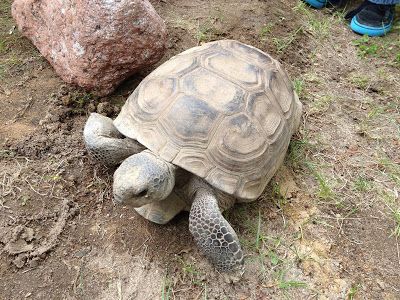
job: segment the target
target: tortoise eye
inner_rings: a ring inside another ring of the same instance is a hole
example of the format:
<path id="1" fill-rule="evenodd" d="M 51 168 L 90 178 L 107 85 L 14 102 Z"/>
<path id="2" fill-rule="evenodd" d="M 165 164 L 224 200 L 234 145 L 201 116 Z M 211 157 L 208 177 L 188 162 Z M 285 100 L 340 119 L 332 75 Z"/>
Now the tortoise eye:
<path id="1" fill-rule="evenodd" d="M 144 190 L 138 193 L 137 196 L 138 197 L 143 197 L 147 195 L 148 191 L 149 190 L 145 189 Z"/>

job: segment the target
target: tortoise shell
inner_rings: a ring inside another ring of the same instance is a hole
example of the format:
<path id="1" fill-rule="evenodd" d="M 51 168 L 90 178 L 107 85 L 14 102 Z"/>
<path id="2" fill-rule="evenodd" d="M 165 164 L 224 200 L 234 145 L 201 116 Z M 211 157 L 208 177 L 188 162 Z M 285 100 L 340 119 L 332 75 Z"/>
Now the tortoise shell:
<path id="1" fill-rule="evenodd" d="M 268 182 L 282 163 L 292 135 L 299 125 L 302 106 L 286 73 L 277 61 L 258 49 L 233 40 L 225 40 L 209 43 L 188 50 L 168 60 L 145 78 L 128 99 L 114 123 L 118 130 L 126 136 L 135 139 L 165 160 L 203 178 L 214 187 L 245 201 L 253 200 L 260 196 Z"/>

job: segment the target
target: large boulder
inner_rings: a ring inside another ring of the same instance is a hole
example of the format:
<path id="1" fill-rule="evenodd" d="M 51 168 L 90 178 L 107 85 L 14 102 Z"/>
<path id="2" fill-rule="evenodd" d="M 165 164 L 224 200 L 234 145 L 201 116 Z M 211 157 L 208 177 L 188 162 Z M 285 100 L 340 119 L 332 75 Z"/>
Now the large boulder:
<path id="1" fill-rule="evenodd" d="M 105 95 L 111 93 L 119 83 L 137 71 L 158 61 L 164 53 L 166 42 L 166 26 L 151 4 L 146 0 L 14 0 L 12 7 L 12 14 L 18 25 L 19 30 L 34 43 L 41 53 L 51 64 L 59 75 L 67 82 L 76 84 L 99 95 Z"/>

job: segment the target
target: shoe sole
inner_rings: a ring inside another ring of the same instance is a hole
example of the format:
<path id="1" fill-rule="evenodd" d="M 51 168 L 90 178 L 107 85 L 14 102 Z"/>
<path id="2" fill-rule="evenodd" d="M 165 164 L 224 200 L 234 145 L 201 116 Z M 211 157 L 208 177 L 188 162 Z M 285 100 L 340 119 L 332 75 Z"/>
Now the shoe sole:
<path id="1" fill-rule="evenodd" d="M 318 9 L 322 8 L 326 6 L 328 1 L 326 0 L 304 0 L 306 3 L 313 7 Z"/>
<path id="2" fill-rule="evenodd" d="M 383 36 L 387 34 L 391 29 L 392 27 L 392 23 L 389 24 L 385 26 L 379 27 L 379 28 L 366 25 L 362 24 L 358 22 L 356 16 L 352 18 L 350 26 L 353 31 L 357 33 L 362 35 L 375 36 Z"/>

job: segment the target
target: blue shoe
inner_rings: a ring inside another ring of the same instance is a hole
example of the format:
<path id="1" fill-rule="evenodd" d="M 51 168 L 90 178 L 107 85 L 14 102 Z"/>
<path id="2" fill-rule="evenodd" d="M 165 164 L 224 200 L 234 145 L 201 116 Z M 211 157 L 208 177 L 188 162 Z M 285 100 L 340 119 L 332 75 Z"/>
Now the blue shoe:
<path id="1" fill-rule="evenodd" d="M 395 11 L 395 5 L 386 5 L 376 4 L 366 0 L 355 10 L 347 14 L 346 18 L 351 19 L 350 28 L 355 32 L 362 35 L 375 36 L 381 36 L 385 35 L 392 29 Z"/>
<path id="2" fill-rule="evenodd" d="M 305 2 L 314 8 L 319 9 L 320 9 L 330 4 L 334 6 L 340 6 L 346 1 L 342 0 L 304 0 L 304 2 Z"/>
<path id="3" fill-rule="evenodd" d="M 326 0 L 304 0 L 305 2 L 314 8 L 319 9 L 320 9 L 326 6 L 328 1 Z"/>

